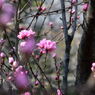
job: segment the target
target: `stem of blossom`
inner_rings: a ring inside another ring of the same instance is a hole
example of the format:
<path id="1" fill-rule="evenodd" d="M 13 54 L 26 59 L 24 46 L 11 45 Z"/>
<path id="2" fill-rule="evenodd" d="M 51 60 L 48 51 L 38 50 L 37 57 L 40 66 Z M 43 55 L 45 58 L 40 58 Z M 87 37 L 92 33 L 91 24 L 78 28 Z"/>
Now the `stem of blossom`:
<path id="1" fill-rule="evenodd" d="M 54 60 L 54 61 L 56 72 L 58 79 L 57 81 L 58 85 L 58 89 L 60 89 L 60 78 L 59 80 L 60 74 L 59 75 L 60 71 L 57 65 L 57 61 L 55 57 Z"/>
<path id="2" fill-rule="evenodd" d="M 40 11 L 39 9 L 34 17 L 33 15 L 33 18 L 29 25 L 28 25 L 27 29 L 29 29 L 31 26 L 34 20 L 38 15 Z M 45 0 L 41 3 L 40 7 L 42 7 L 43 3 L 44 5 Z"/>
<path id="3" fill-rule="evenodd" d="M 3 65 L 9 70 L 11 71 L 13 70 L 4 63 Z"/>
<path id="4" fill-rule="evenodd" d="M 44 15 L 48 15 L 46 14 L 51 15 L 53 14 L 54 16 L 54 13 L 58 13 L 57 14 L 61 12 L 63 9 L 57 9 L 59 10 L 55 10 L 47 12 L 46 12 L 39 14 L 39 16 Z M 34 14 L 30 14 L 30 16 L 23 17 L 17 20 L 20 20 L 30 18 L 36 16 L 37 14 L 32 15 Z M 84 2 L 80 2 L 80 3 L 75 4 L 75 6 L 78 5 L 80 5 Z M 72 8 L 70 6 L 65 8 L 68 12 L 68 9 Z"/>
<path id="5" fill-rule="evenodd" d="M 39 31 L 38 34 L 39 35 L 44 25 L 44 23 L 46 19 L 49 14 L 50 9 L 51 9 L 54 2 L 54 0 L 52 0 L 51 4 L 49 8 L 46 16 L 45 16 L 41 26 Z"/>
<path id="6" fill-rule="evenodd" d="M 17 55 L 13 47 L 9 38 L 7 34 L 7 32 L 5 28 L 3 28 L 8 41 L 11 49 L 12 49 L 14 54 L 17 59 L 18 59 Z"/>
<path id="7" fill-rule="evenodd" d="M 21 2 L 21 0 L 19 0 L 16 6 L 17 6 L 15 19 L 16 24 L 15 25 L 15 33 L 16 41 L 15 45 L 16 51 L 17 57 L 18 55 L 18 41 L 19 43 L 17 36 L 19 32 L 19 20 L 18 20 L 20 17 L 19 9 Z"/>
<path id="8" fill-rule="evenodd" d="M 24 10 L 28 4 L 29 2 L 28 0 L 27 3 L 26 2 L 22 9 L 20 9 L 19 14 L 21 14 Z"/>
<path id="9" fill-rule="evenodd" d="M 35 62 L 39 69 L 40 69 L 41 73 L 43 73 L 43 74 L 47 80 L 51 88 L 53 88 L 50 81 L 42 69 L 36 60 L 34 59 Z"/>
<path id="10" fill-rule="evenodd" d="M 30 63 L 29 63 L 29 68 L 30 68 L 31 72 L 35 79 L 40 83 L 41 86 L 42 86 L 42 88 L 44 88 L 45 90 L 48 93 L 48 91 L 46 89 L 42 84 L 38 78 L 37 77 L 34 73 Z M 48 95 L 49 95 L 49 94 Z"/>

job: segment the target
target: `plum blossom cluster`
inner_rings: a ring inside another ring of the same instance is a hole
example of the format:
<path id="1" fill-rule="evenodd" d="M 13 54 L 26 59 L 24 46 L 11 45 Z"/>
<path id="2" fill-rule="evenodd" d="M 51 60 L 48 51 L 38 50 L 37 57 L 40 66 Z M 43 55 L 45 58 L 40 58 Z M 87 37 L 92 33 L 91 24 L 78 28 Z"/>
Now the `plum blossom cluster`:
<path id="1" fill-rule="evenodd" d="M 7 4 L 5 0 L 0 0 L 0 24 L 3 25 L 4 25 L 11 21 L 11 20 L 15 13 L 15 8 L 13 7 L 14 6 L 8 3 Z"/>
<path id="2" fill-rule="evenodd" d="M 39 49 L 41 54 L 47 53 L 51 53 L 55 51 L 56 49 L 56 42 L 50 40 L 44 39 L 43 39 L 38 43 L 36 44 L 35 36 L 35 32 L 31 29 L 28 30 L 24 29 L 25 30 L 21 30 L 17 36 L 20 40 L 19 46 L 18 46 L 20 54 L 22 57 L 24 62 L 26 60 L 27 63 L 29 60 L 29 59 L 34 51 L 35 50 L 37 49 L 38 51 Z M 14 83 L 18 89 L 23 90 L 28 89 L 29 85 L 30 85 L 30 81 L 28 75 L 28 70 L 27 72 L 23 66 L 22 66 L 16 61 L 14 59 L 11 55 L 9 58 L 9 62 L 12 66 L 14 71 L 12 79 L 10 76 L 9 79 L 9 80 L 13 79 Z M 37 81 L 36 80 L 35 85 L 37 85 L 40 83 Z M 28 95 L 24 93 L 23 95 Z M 22 65 L 27 65 L 25 64 L 24 64 Z M 21 62 L 23 63 L 22 60 Z M 28 91 L 27 93 L 29 94 Z"/>
<path id="3" fill-rule="evenodd" d="M 44 39 L 42 40 L 37 44 L 38 48 L 39 50 L 40 48 L 40 51 L 43 55 L 43 53 L 47 53 L 50 52 L 48 53 L 53 52 L 56 50 L 56 42 L 49 40 Z"/>
<path id="4" fill-rule="evenodd" d="M 34 33 L 31 29 L 29 30 L 23 30 L 20 32 L 19 33 L 17 37 L 22 40 L 19 45 L 19 50 L 20 52 L 24 57 L 24 59 L 28 57 L 29 59 L 29 55 L 30 57 L 36 47 L 39 49 L 41 54 L 47 53 L 51 53 L 55 51 L 56 49 L 56 42 L 49 40 L 43 39 L 38 43 L 36 45 L 35 36 L 35 31 Z M 24 56 L 25 54 L 27 56 Z"/>
<path id="5" fill-rule="evenodd" d="M 13 67 L 11 68 L 14 69 L 18 67 L 19 63 L 18 61 L 14 60 L 14 59 L 11 55 L 8 60 L 9 60 L 9 64 Z"/>
<path id="6" fill-rule="evenodd" d="M 19 45 L 19 51 L 23 61 L 24 58 L 24 62 L 27 62 L 29 59 L 36 45 L 35 40 L 35 31 L 34 33 L 31 29 L 29 30 L 21 30 L 18 35 L 17 37 L 21 40 L 22 40 Z"/>

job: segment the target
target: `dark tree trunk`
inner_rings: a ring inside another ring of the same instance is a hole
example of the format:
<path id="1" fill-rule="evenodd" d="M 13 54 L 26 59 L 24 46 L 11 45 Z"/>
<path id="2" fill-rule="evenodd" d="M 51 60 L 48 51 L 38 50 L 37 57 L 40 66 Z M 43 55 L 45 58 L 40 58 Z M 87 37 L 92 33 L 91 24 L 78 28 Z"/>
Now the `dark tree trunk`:
<path id="1" fill-rule="evenodd" d="M 78 54 L 78 63 L 77 67 L 76 80 L 76 85 L 80 85 L 85 83 L 89 77 L 91 72 L 91 68 L 92 62 L 95 62 L 95 0 L 89 0 L 89 6 L 88 15 L 87 20 L 88 18 L 87 23 L 87 28 L 85 29 L 83 34 L 81 40 L 79 47 Z"/>

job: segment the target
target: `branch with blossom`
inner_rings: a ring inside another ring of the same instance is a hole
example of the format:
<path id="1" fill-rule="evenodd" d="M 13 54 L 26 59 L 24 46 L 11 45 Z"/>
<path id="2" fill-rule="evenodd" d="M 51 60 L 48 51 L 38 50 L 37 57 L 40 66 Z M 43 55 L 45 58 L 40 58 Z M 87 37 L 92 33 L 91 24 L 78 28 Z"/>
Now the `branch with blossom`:
<path id="1" fill-rule="evenodd" d="M 77 28 L 77 20 L 81 17 L 78 17 L 78 11 L 77 6 L 83 4 L 83 10 L 86 13 L 89 4 L 78 3 L 78 1 L 76 0 L 67 1 L 71 4 L 70 5 L 65 7 L 65 0 L 61 1 L 61 8 L 56 10 L 52 10 L 52 7 L 55 1 L 56 0 L 52 0 L 49 6 L 50 7 L 45 6 L 46 0 L 41 1 L 39 4 L 39 0 L 33 0 L 35 1 L 29 0 L 24 1 L 18 0 L 0 0 L 0 25 L 1 29 L 0 40 L 0 69 L 1 85 L 3 85 L 5 81 L 9 83 L 8 87 L 11 87 L 10 92 L 13 92 L 12 88 L 13 89 L 17 90 L 17 94 L 24 95 L 31 95 L 31 94 L 35 95 L 36 89 L 40 88 L 41 89 L 42 89 L 43 94 L 51 95 L 51 93 L 53 93 L 59 95 L 64 95 L 62 94 L 66 92 L 64 91 L 63 91 L 61 86 L 63 80 L 64 84 L 63 84 L 67 89 L 67 83 L 68 85 L 67 78 L 69 70 L 68 68 L 70 55 L 71 43 L 73 39 L 75 32 Z M 47 25 L 48 29 L 47 29 L 43 31 L 44 26 L 48 16 L 53 15 L 57 15 L 54 13 L 61 14 L 62 14 L 62 18 L 60 17 L 59 16 L 59 20 L 63 22 L 63 26 L 62 24 L 61 26 L 56 23 L 52 21 L 49 21 Z M 66 45 L 65 49 L 64 64 L 66 65 L 61 64 L 63 60 L 59 61 L 58 62 L 58 58 L 60 59 L 57 54 L 56 51 L 57 53 L 58 46 L 62 41 L 64 46 Z M 41 16 L 44 16 L 42 23 L 40 23 L 40 28 L 36 31 L 37 27 L 37 24 Z M 66 16 L 66 12 L 69 16 L 69 20 L 67 22 Z M 64 67 L 64 76 L 62 80 L 62 71 Z M 72 32 L 70 35 L 68 31 L 72 28 Z M 60 26 L 59 27 L 56 31 L 56 26 Z M 54 32 L 54 36 L 52 36 L 53 30 Z M 31 7 L 35 5 L 34 9 Z M 28 21 L 29 18 L 29 23 Z M 49 72 L 50 74 L 47 73 Z M 51 92 L 48 91 L 50 90 Z"/>

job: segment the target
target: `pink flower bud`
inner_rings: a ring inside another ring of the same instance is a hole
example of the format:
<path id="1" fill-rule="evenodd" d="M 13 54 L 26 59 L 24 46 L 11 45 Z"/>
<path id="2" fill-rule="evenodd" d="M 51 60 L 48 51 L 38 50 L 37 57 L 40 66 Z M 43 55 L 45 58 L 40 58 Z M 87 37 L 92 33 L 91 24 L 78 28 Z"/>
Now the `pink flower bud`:
<path id="1" fill-rule="evenodd" d="M 49 26 L 52 27 L 53 27 L 53 22 L 49 22 Z"/>
<path id="2" fill-rule="evenodd" d="M 44 12 L 46 9 L 46 7 L 39 7 L 37 8 L 40 12 Z"/>
<path id="3" fill-rule="evenodd" d="M 10 81 L 13 79 L 12 76 L 8 76 L 10 77 L 6 78 Z"/>
<path id="4" fill-rule="evenodd" d="M 56 57 L 56 53 L 52 53 L 52 57 L 55 58 Z"/>
<path id="5" fill-rule="evenodd" d="M 42 7 L 42 11 L 45 11 L 46 9 L 46 7 Z"/>
<path id="6" fill-rule="evenodd" d="M 15 71 L 18 72 L 22 71 L 24 67 L 23 66 L 19 66 L 18 69 L 17 67 Z"/>
<path id="7" fill-rule="evenodd" d="M 64 27 L 62 26 L 59 28 L 64 29 Z"/>
<path id="8" fill-rule="evenodd" d="M 28 74 L 28 71 L 25 71 L 26 74 Z"/>
<path id="9" fill-rule="evenodd" d="M 87 11 L 89 5 L 86 3 L 84 4 L 83 5 L 83 11 Z"/>
<path id="10" fill-rule="evenodd" d="M 5 58 L 6 56 L 4 52 L 1 52 L 0 55 L 1 58 Z"/>
<path id="11" fill-rule="evenodd" d="M 35 86 L 38 86 L 39 85 L 39 81 L 35 81 Z"/>
<path id="12" fill-rule="evenodd" d="M 81 18 L 79 17 L 81 16 L 77 16 L 77 19 Z"/>
<path id="13" fill-rule="evenodd" d="M 73 15 L 75 12 L 74 8 L 71 12 Z"/>
<path id="14" fill-rule="evenodd" d="M 57 89 L 57 95 L 63 95 L 60 89 Z"/>
<path id="15" fill-rule="evenodd" d="M 19 63 L 16 61 L 14 61 L 12 65 L 14 67 L 12 68 L 17 68 Z"/>
<path id="16" fill-rule="evenodd" d="M 12 64 L 13 64 L 14 60 L 13 57 L 9 57 L 9 63 Z"/>
<path id="17" fill-rule="evenodd" d="M 95 72 L 95 63 L 92 63 L 92 67 L 91 68 L 92 72 Z"/>
<path id="18" fill-rule="evenodd" d="M 76 4 L 76 0 L 75 0 L 70 1 L 74 4 L 75 2 Z"/>
<path id="19" fill-rule="evenodd" d="M 72 11 L 70 8 L 69 13 L 74 14 L 75 12 L 74 8 Z"/>

